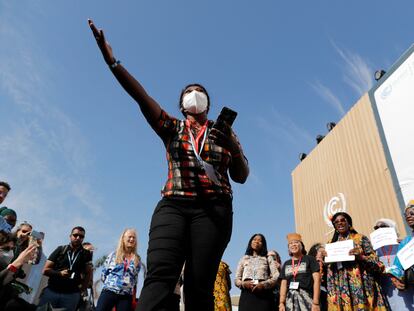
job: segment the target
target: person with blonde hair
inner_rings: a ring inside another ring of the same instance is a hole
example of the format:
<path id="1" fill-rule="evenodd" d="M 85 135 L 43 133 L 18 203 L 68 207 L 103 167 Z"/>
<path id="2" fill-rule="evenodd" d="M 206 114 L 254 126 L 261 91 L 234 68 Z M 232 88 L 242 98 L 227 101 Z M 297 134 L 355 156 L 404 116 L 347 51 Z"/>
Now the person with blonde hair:
<path id="1" fill-rule="evenodd" d="M 138 274 L 142 266 L 140 257 L 137 253 L 137 234 L 135 229 L 126 228 L 120 237 L 116 251 L 109 254 L 105 262 L 102 272 L 103 288 L 98 300 L 96 310 L 101 311 L 111 310 L 115 306 L 117 311 L 131 311 L 133 298 L 134 288 L 137 286 Z"/>

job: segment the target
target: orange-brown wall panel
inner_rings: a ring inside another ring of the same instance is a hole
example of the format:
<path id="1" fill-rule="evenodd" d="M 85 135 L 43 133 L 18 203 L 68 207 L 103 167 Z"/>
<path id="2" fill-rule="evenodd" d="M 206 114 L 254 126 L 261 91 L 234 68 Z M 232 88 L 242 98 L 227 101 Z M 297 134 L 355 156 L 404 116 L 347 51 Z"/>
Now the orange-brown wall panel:
<path id="1" fill-rule="evenodd" d="M 345 197 L 346 210 L 353 218 L 354 228 L 361 233 L 368 235 L 372 230 L 373 223 L 380 218 L 391 218 L 397 222 L 400 232 L 404 237 L 405 231 L 402 217 L 383 149 L 370 101 L 368 95 L 364 95 L 353 107 L 336 126 L 293 171 L 292 176 L 296 229 L 303 236 L 306 247 L 316 242 L 326 242 L 332 235 L 333 228 L 328 226 L 324 219 L 324 206 L 335 196 L 342 199 L 341 194 Z M 343 199 L 338 201 L 333 210 L 344 206 Z"/>

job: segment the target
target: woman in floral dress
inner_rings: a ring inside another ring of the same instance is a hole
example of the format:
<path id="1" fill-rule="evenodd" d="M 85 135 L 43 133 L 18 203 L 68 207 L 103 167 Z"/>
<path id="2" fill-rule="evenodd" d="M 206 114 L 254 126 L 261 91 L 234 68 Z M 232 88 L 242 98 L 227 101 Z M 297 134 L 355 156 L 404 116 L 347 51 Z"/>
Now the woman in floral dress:
<path id="1" fill-rule="evenodd" d="M 384 270 L 384 266 L 375 253 L 369 240 L 366 236 L 359 234 L 352 226 L 352 219 L 347 213 L 339 212 L 333 216 L 332 221 L 335 231 L 334 235 L 330 243 L 352 239 L 354 243 L 354 248 L 350 251 L 349 255 L 355 255 L 355 261 L 331 263 L 327 265 L 328 310 L 332 311 L 337 310 L 351 311 L 374 310 L 387 310 L 387 301 L 382 295 L 380 286 L 374 278 L 374 274 L 379 274 Z"/>
<path id="2" fill-rule="evenodd" d="M 230 276 L 231 272 L 227 263 L 220 261 L 219 267 L 216 278 L 214 288 L 214 311 L 231 311 L 232 307 L 230 295 L 231 283 Z"/>

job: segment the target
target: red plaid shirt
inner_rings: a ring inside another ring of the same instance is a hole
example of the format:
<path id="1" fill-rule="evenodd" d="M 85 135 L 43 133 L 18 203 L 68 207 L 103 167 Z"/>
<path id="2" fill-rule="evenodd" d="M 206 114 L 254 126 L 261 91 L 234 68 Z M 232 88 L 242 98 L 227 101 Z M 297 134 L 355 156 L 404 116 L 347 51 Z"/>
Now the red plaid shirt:
<path id="1" fill-rule="evenodd" d="M 179 196 L 194 197 L 200 195 L 213 196 L 222 194 L 231 195 L 232 192 L 227 171 L 231 163 L 232 157 L 230 151 L 217 145 L 212 141 L 208 139 L 208 133 L 202 150 L 200 154 L 201 158 L 214 166 L 220 185 L 214 184 L 208 177 L 196 158 L 195 153 L 192 147 L 188 128 L 183 120 L 179 120 L 170 116 L 164 111 L 162 111 L 155 130 L 163 141 L 166 147 L 166 153 L 168 164 L 168 179 L 161 193 L 164 196 Z M 207 132 L 212 126 L 214 121 L 208 121 Z"/>

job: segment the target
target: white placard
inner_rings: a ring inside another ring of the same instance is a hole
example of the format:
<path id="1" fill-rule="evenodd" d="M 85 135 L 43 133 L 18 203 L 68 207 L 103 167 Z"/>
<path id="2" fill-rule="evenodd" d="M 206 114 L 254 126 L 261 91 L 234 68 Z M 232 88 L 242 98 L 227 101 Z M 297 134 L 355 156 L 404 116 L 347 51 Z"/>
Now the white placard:
<path id="1" fill-rule="evenodd" d="M 371 233 L 370 236 L 371 242 L 374 250 L 376 250 L 384 246 L 393 245 L 397 245 L 398 243 L 398 238 L 396 232 L 394 228 L 379 228 Z"/>
<path id="2" fill-rule="evenodd" d="M 401 264 L 404 269 L 405 270 L 406 270 L 411 267 L 414 263 L 414 238 L 413 238 L 399 251 L 398 251 L 397 255 Z"/>
<path id="3" fill-rule="evenodd" d="M 352 261 L 356 260 L 354 255 L 349 255 L 350 250 L 354 249 L 354 245 L 353 240 L 344 240 L 346 241 L 341 241 L 333 243 L 330 243 L 325 245 L 325 249 L 327 253 L 327 255 L 324 260 L 326 263 L 335 262 Z"/>

